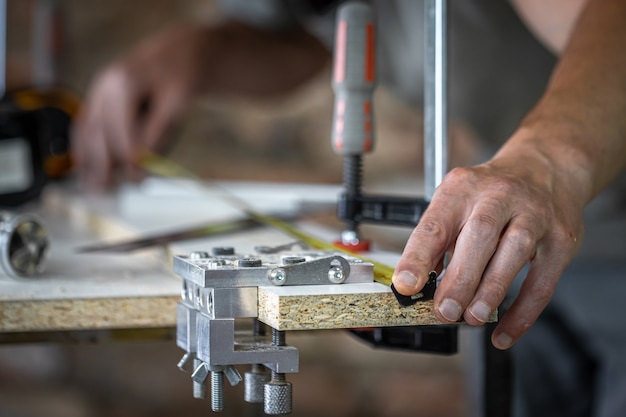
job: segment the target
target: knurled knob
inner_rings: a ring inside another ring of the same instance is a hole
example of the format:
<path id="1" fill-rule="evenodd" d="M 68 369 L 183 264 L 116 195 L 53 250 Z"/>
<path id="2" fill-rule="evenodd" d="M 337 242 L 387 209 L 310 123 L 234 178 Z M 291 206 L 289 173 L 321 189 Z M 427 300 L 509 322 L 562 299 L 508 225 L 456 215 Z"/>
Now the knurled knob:
<path id="1" fill-rule="evenodd" d="M 269 372 L 258 372 L 253 371 L 244 373 L 244 401 L 251 403 L 264 403 L 264 385 L 270 381 L 270 376 Z"/>
<path id="2" fill-rule="evenodd" d="M 265 384 L 264 389 L 264 412 L 269 415 L 284 415 L 292 413 L 292 383 L 285 381 L 275 381 L 273 380 Z"/>

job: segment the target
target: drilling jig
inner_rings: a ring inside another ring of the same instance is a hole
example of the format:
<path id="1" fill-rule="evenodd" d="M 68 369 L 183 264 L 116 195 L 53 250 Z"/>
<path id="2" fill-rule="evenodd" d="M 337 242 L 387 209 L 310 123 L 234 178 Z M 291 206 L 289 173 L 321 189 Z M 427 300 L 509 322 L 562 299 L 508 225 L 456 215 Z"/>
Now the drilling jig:
<path id="1" fill-rule="evenodd" d="M 298 371 L 298 350 L 286 344 L 285 332 L 289 330 L 349 329 L 357 336 L 375 346 L 447 354 L 457 352 L 457 329 L 456 325 L 440 326 L 432 314 L 432 298 L 436 285 L 436 274 L 432 275 L 422 292 L 411 297 L 402 297 L 388 287 L 392 274 L 385 277 L 387 285 L 375 282 L 376 263 L 346 252 L 366 252 L 370 246 L 359 234 L 359 224 L 364 222 L 415 227 L 437 184 L 425 186 L 429 192 L 425 199 L 366 195 L 362 193 L 362 155 L 374 149 L 374 118 L 372 96 L 376 85 L 375 44 L 375 21 L 372 9 L 367 2 L 342 3 L 337 14 L 333 83 L 335 102 L 332 135 L 332 148 L 344 158 L 344 190 L 338 204 L 338 215 L 347 225 L 336 245 L 342 250 L 292 251 L 288 247 L 277 253 L 237 253 L 233 247 L 214 248 L 212 253 L 200 252 L 174 258 L 174 271 L 183 278 L 182 298 L 177 311 L 177 344 L 186 352 L 179 365 L 183 370 L 191 364 L 195 398 L 205 398 L 210 380 L 212 410 L 223 411 L 223 391 L 225 380 L 232 384 L 244 381 L 246 402 L 264 402 L 264 413 L 278 415 L 292 412 L 292 388 L 285 375 Z M 425 109 L 425 156 L 439 161 L 435 164 L 427 160 L 426 169 L 442 171 L 425 175 L 429 182 L 442 178 L 446 163 L 445 62 L 445 0 L 426 0 L 425 28 L 428 42 L 425 73 L 432 73 L 426 81 Z M 234 365 L 249 365 L 250 369 L 242 378 Z M 300 232 L 298 239 L 307 242 Z M 264 331 L 269 325 L 271 336 Z"/>

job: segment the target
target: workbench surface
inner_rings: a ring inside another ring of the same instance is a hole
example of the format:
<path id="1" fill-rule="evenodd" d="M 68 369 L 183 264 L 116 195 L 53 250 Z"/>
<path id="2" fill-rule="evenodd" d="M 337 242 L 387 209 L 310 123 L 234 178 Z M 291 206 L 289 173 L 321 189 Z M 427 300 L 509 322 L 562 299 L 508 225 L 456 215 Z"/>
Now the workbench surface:
<path id="1" fill-rule="evenodd" d="M 254 246 L 275 246 L 291 242 L 295 239 L 273 228 L 265 227 L 181 242 L 127 254 L 81 254 L 76 251 L 79 246 L 102 241 L 114 241 L 244 218 L 245 214 L 224 197 L 224 189 L 250 204 L 255 211 L 290 217 L 314 209 L 334 207 L 340 187 L 294 184 L 240 183 L 222 184 L 220 190 L 210 190 L 193 183 L 153 179 L 134 186 L 125 186 L 114 194 L 97 196 L 83 194 L 67 185 L 48 187 L 40 203 L 31 210 L 40 217 L 50 236 L 51 251 L 45 272 L 40 277 L 16 280 L 0 276 L 0 335 L 16 335 L 21 332 L 67 332 L 87 330 L 173 328 L 176 323 L 176 303 L 180 300 L 181 282 L 170 270 L 173 254 L 188 254 L 193 251 L 210 251 L 214 247 L 233 246 L 238 253 L 254 253 Z M 357 288 L 346 285 L 284 287 L 259 287 L 259 319 L 281 330 L 297 330 L 375 326 L 435 324 L 432 299 L 406 309 L 400 307 L 387 286 L 373 282 Z M 339 233 L 313 223 L 299 222 L 297 228 L 324 240 L 332 241 Z M 393 266 L 400 255 L 377 251 L 366 255 Z"/>
<path id="2" fill-rule="evenodd" d="M 80 192 L 74 184 L 50 185 L 38 204 L 22 210 L 39 216 L 50 237 L 50 252 L 44 273 L 39 277 L 15 279 L 0 275 L 0 332 L 30 332 L 165 327 L 175 326 L 175 306 L 180 297 L 180 279 L 171 272 L 171 256 L 173 252 L 184 253 L 194 250 L 209 250 L 213 246 L 233 245 L 242 250 L 250 250 L 255 244 L 280 244 L 290 239 L 280 233 L 268 228 L 230 234 L 223 237 L 182 242 L 171 246 L 149 249 L 130 254 L 79 254 L 76 250 L 79 246 L 104 240 L 118 240 L 243 217 L 238 210 L 203 191 L 199 195 L 192 184 L 152 179 L 141 184 L 124 186 L 117 193 L 104 195 L 87 195 Z M 229 185 L 230 192 L 244 192 L 244 197 L 257 200 L 256 209 L 266 209 L 278 205 L 284 213 L 301 209 L 291 187 L 287 193 L 277 193 L 272 202 L 257 197 L 262 193 L 267 196 L 267 184 L 260 188 L 257 184 L 234 183 Z M 311 186 L 308 194 L 323 201 L 335 198 L 337 187 Z"/>

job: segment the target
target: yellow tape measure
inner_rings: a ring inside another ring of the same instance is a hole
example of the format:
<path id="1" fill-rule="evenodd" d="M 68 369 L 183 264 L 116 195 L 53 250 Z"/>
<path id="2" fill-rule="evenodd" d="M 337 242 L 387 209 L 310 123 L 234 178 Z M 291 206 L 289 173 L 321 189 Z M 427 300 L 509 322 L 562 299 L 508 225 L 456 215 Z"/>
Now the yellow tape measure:
<path id="1" fill-rule="evenodd" d="M 138 165 L 149 173 L 169 178 L 184 178 L 196 180 L 218 191 L 221 196 L 252 219 L 282 232 L 302 242 L 315 249 L 340 251 L 367 262 L 373 264 L 374 280 L 385 285 L 391 285 L 394 268 L 387 265 L 337 247 L 330 243 L 303 232 L 292 225 L 278 218 L 258 213 L 251 208 L 246 202 L 224 189 L 213 183 L 207 182 L 199 177 L 189 170 L 166 158 L 150 152 L 145 152 L 137 158 Z"/>

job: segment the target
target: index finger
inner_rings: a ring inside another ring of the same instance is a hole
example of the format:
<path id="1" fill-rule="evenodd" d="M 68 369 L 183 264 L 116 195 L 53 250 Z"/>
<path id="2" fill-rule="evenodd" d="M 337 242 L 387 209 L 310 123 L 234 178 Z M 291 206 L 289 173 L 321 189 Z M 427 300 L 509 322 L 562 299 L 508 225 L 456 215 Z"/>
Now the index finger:
<path id="1" fill-rule="evenodd" d="M 455 197 L 445 199 L 438 199 L 435 195 L 430 205 L 411 234 L 408 240 L 400 260 L 397 265 L 392 280 L 394 286 L 398 292 L 404 295 L 413 295 L 420 291 L 427 281 L 429 272 L 435 269 L 443 258 L 445 253 L 453 243 L 460 230 L 462 214 L 462 204 L 454 204 Z M 448 202 L 443 204 L 444 200 Z"/>

